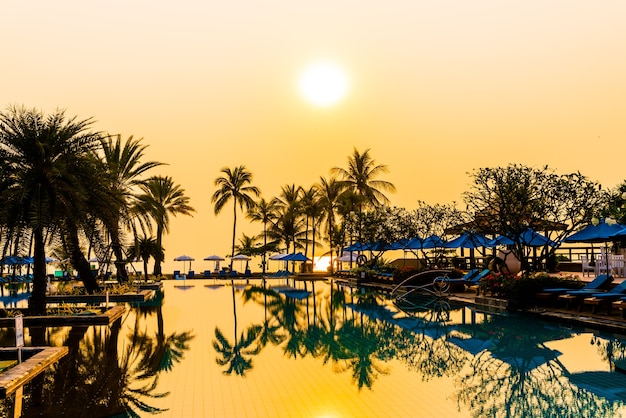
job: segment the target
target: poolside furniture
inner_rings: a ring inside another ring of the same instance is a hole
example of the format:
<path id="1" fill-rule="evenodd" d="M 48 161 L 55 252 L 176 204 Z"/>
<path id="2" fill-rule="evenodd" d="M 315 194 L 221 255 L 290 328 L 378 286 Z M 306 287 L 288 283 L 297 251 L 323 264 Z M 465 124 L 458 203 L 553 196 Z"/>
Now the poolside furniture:
<path id="1" fill-rule="evenodd" d="M 226 271 L 222 269 L 222 270 L 219 271 L 219 277 L 222 278 L 226 278 Z"/>
<path id="2" fill-rule="evenodd" d="M 573 290 L 578 291 L 582 291 L 588 293 L 592 290 L 596 291 L 592 293 L 598 293 L 598 290 L 610 284 L 613 280 L 613 276 L 604 274 L 598 276 L 592 281 L 588 283 L 582 288 L 577 290 L 568 288 L 545 288 L 541 291 L 544 293 L 547 293 L 555 295 L 559 294 L 563 294 Z"/>
<path id="3" fill-rule="evenodd" d="M 252 277 L 252 274 L 250 269 L 246 269 L 244 273 L 244 277 Z"/>
<path id="4" fill-rule="evenodd" d="M 173 273 L 174 278 L 176 278 L 180 275 L 180 271 L 178 270 L 174 270 Z"/>
<path id="5" fill-rule="evenodd" d="M 583 289 L 585 288 L 577 290 L 569 290 L 564 293 L 566 294 L 561 294 L 558 296 L 560 300 L 564 300 L 566 303 L 566 309 L 569 309 L 573 302 L 578 302 L 585 298 L 591 297 L 595 294 L 597 294 L 599 289 Z M 612 282 L 614 276 L 605 274 L 598 277 L 602 277 L 606 276 L 610 277 Z M 582 304 L 579 304 L 579 311 L 582 307 Z"/>
<path id="6" fill-rule="evenodd" d="M 586 276 L 590 276 L 590 272 L 596 271 L 595 270 L 595 268 L 589 264 L 589 261 L 587 255 L 580 255 L 580 259 L 582 266 L 582 273 L 584 278 L 586 272 Z"/>
<path id="7" fill-rule="evenodd" d="M 195 276 L 195 271 L 191 271 L 191 269 L 188 273 L 188 276 L 186 277 L 190 278 L 194 278 Z"/>
<path id="8" fill-rule="evenodd" d="M 203 278 L 210 278 L 211 276 L 211 271 L 209 270 L 205 270 L 203 273 Z"/>
<path id="9" fill-rule="evenodd" d="M 620 277 L 624 277 L 625 269 L 625 264 L 624 255 L 620 254 L 616 255 L 610 255 L 610 261 L 609 268 L 611 272 L 613 272 L 616 276 Z"/>
<path id="10" fill-rule="evenodd" d="M 607 292 L 603 293 L 598 293 L 594 294 L 590 297 L 584 299 L 583 302 L 584 305 L 592 305 L 592 313 L 595 313 L 598 307 L 602 305 L 606 305 L 607 309 L 607 315 L 610 315 L 611 311 L 612 302 L 618 300 L 622 297 L 626 296 L 626 280 L 611 290 Z"/>
<path id="11" fill-rule="evenodd" d="M 478 296 L 480 293 L 480 280 L 487 276 L 491 271 L 488 269 L 484 269 L 470 279 L 465 281 L 465 286 L 469 289 L 476 287 L 476 295 Z"/>

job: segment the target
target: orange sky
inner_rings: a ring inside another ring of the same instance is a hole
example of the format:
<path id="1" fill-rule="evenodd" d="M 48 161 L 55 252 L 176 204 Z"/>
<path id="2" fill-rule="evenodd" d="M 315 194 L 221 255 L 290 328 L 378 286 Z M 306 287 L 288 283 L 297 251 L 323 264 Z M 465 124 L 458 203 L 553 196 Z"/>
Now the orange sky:
<path id="1" fill-rule="evenodd" d="M 232 221 L 229 209 L 215 218 L 210 200 L 221 167 L 246 164 L 266 198 L 272 198 L 286 183 L 309 187 L 332 167 L 343 165 L 355 146 L 362 151 L 368 148 L 377 162 L 389 165 L 391 172 L 385 179 L 395 183 L 398 192 L 390 197 L 393 204 L 413 210 L 418 199 L 433 203 L 459 201 L 470 180 L 466 173 L 475 168 L 519 163 L 534 166 L 548 165 L 562 173 L 578 171 L 610 188 L 625 180 L 622 170 L 624 156 L 626 83 L 626 3 L 619 1 L 415 1 L 373 2 L 341 1 L 293 2 L 111 1 L 102 3 L 62 1 L 4 2 L 0 16 L 2 59 L 0 67 L 0 105 L 21 104 L 48 112 L 58 107 L 82 118 L 95 117 L 99 130 L 145 138 L 149 157 L 170 164 L 154 173 L 170 175 L 185 188 L 197 213 L 193 218 L 173 219 L 170 235 L 164 238 L 167 262 L 164 271 L 179 267 L 171 259 L 186 252 L 199 260 L 210 254 L 228 254 Z M 323 58 L 342 67 L 350 79 L 351 92 L 340 105 L 322 109 L 309 105 L 297 92 L 298 75 L 309 65 Z M 241 221 L 239 230 L 254 235 L 262 227 Z M 209 263 L 196 262 L 196 271 L 211 267 Z"/>

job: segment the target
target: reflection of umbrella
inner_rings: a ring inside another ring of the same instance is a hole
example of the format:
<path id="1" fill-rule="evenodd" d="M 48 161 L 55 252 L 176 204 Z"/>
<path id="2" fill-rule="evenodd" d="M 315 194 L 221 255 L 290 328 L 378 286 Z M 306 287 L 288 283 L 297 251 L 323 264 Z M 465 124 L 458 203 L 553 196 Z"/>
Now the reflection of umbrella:
<path id="1" fill-rule="evenodd" d="M 191 262 L 194 261 L 195 261 L 195 259 L 187 255 L 182 255 L 175 258 L 174 257 L 174 261 L 182 261 L 183 263 L 183 271 L 188 271 L 184 268 L 186 260 L 187 261 L 189 261 L 189 270 L 191 270 Z"/>
<path id="2" fill-rule="evenodd" d="M 573 373 L 568 376 L 570 381 L 578 387 L 603 397 L 612 402 L 621 401 L 626 401 L 626 375 L 618 372 L 586 371 L 588 372 Z"/>
<path id="3" fill-rule="evenodd" d="M 204 260 L 210 261 L 214 261 L 215 263 L 214 271 L 219 271 L 219 262 L 224 260 L 225 259 L 217 255 L 210 255 L 212 256 L 205 257 Z"/>

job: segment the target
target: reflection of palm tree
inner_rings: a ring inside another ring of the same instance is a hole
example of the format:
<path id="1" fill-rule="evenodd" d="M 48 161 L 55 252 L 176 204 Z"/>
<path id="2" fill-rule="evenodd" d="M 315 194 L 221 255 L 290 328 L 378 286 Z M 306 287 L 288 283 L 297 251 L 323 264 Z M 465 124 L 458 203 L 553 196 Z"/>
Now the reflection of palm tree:
<path id="1" fill-rule="evenodd" d="M 252 286 L 245 289 L 243 293 L 243 297 L 244 303 L 250 300 L 254 300 L 259 303 L 263 303 L 264 309 L 264 318 L 263 322 L 259 327 L 259 333 L 258 338 L 260 347 L 264 348 L 270 343 L 275 346 L 281 344 L 285 338 L 284 334 L 282 334 L 280 325 L 276 323 L 275 318 L 268 316 L 268 296 L 277 296 L 276 292 L 269 290 L 265 287 Z M 259 296 L 263 296 L 262 302 L 260 301 Z"/>
<path id="2" fill-rule="evenodd" d="M 252 359 L 248 357 L 258 354 L 261 348 L 257 341 L 260 331 L 260 326 L 252 326 L 244 331 L 238 337 L 237 318 L 234 281 L 231 281 L 233 306 L 234 330 L 234 344 L 231 344 L 218 327 L 215 328 L 215 340 L 213 340 L 213 346 L 219 356 L 215 359 L 218 364 L 223 366 L 228 365 L 228 367 L 223 373 L 229 375 L 234 373 L 243 377 L 246 372 L 252 368 Z"/>

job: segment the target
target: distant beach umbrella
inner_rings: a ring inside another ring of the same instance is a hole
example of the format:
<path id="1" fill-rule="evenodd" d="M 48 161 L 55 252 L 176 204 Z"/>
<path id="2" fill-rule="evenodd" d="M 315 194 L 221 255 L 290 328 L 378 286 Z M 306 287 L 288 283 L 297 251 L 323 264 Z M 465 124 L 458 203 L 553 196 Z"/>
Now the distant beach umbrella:
<path id="1" fill-rule="evenodd" d="M 224 261 L 225 260 L 223 257 L 216 255 L 212 255 L 205 257 L 204 260 L 209 261 L 214 261 L 214 271 L 217 272 L 219 271 L 220 267 L 220 261 Z"/>
<path id="2" fill-rule="evenodd" d="M 243 254 L 238 254 L 232 257 L 233 262 L 234 261 L 238 260 L 242 262 L 245 261 L 246 261 L 246 271 L 248 268 L 248 262 L 252 259 L 248 256 Z"/>
<path id="3" fill-rule="evenodd" d="M 196 260 L 192 257 L 187 255 L 182 255 L 175 258 L 174 257 L 174 261 L 179 261 L 183 262 L 183 271 L 188 271 L 184 268 L 185 266 L 185 262 L 189 261 L 189 270 L 191 270 L 191 262 Z"/>

